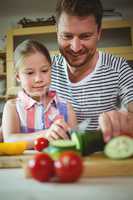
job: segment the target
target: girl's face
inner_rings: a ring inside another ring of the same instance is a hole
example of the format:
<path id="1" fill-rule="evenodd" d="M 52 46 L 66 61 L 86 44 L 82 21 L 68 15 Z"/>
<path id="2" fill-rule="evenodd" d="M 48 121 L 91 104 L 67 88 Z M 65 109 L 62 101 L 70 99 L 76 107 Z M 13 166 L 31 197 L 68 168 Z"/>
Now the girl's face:
<path id="1" fill-rule="evenodd" d="M 46 95 L 49 86 L 51 81 L 51 66 L 47 59 L 43 54 L 39 52 L 34 52 L 36 53 L 31 54 L 24 58 L 22 65 L 16 75 L 17 80 L 21 83 L 21 87 L 31 96 L 38 96 L 40 97 Z"/>

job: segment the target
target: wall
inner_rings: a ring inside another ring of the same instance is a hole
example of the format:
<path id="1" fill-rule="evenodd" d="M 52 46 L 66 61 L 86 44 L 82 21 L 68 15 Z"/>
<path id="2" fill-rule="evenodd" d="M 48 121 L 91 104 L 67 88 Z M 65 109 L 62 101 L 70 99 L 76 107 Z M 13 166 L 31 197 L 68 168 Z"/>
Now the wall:
<path id="1" fill-rule="evenodd" d="M 6 32 L 10 29 L 17 26 L 17 22 L 24 17 L 32 19 L 41 18 L 41 17 L 46 18 L 46 19 L 54 14 L 55 7 L 56 3 L 57 0 L 31 0 L 24 0 L 20 1 L 16 0 L 4 0 L 4 4 L 3 2 L 0 6 L 0 25 L 1 23 L 0 30 L 0 49 L 3 49 L 5 46 L 6 39 L 5 38 Z M 110 9 L 115 8 L 116 10 L 117 11 L 122 13 L 123 18 L 127 19 L 128 18 L 133 19 L 133 1 L 131 0 L 110 0 L 112 1 L 105 0 L 101 0 L 105 9 Z"/>

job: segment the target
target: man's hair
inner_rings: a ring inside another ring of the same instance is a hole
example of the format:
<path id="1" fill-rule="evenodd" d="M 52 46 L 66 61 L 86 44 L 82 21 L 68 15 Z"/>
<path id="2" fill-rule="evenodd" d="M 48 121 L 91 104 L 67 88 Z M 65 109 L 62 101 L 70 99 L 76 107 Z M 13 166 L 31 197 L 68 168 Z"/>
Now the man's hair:
<path id="1" fill-rule="evenodd" d="M 64 12 L 69 15 L 72 16 L 77 16 L 82 17 L 89 16 L 93 15 L 95 17 L 96 21 L 97 25 L 98 23 L 98 28 L 100 28 L 103 14 L 103 8 L 101 3 L 100 0 L 59 0 L 57 1 L 56 10 L 56 17 L 57 23 L 62 13 Z"/>

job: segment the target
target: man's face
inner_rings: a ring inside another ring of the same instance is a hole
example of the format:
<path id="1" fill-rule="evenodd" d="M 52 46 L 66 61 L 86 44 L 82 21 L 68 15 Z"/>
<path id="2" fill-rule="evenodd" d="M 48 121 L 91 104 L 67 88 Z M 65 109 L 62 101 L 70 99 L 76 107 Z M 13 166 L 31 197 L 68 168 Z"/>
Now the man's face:
<path id="1" fill-rule="evenodd" d="M 76 68 L 79 67 L 87 66 L 96 51 L 97 45 L 98 40 L 100 39 L 100 35 L 101 31 L 99 29 L 98 31 L 98 26 L 96 23 L 94 16 L 80 17 L 74 16 L 70 16 L 65 13 L 62 13 L 59 19 L 58 24 L 57 31 L 57 35 L 59 46 L 60 51 L 61 53 L 66 59 L 69 65 Z"/>

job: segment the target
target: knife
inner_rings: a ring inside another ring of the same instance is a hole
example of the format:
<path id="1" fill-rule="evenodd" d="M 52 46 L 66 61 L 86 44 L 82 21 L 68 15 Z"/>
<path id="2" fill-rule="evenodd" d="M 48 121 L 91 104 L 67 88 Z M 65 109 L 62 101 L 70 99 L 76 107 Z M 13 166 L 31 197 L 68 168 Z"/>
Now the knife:
<path id="1" fill-rule="evenodd" d="M 90 118 L 87 118 L 85 119 L 79 123 L 73 128 L 70 128 L 67 132 L 68 137 L 69 135 L 69 139 L 71 139 L 71 134 L 74 132 L 78 132 L 82 134 L 82 133 L 86 131 L 87 127 L 89 124 L 91 120 Z"/>

